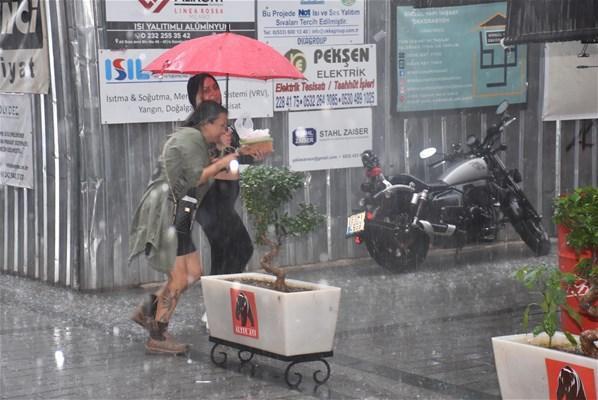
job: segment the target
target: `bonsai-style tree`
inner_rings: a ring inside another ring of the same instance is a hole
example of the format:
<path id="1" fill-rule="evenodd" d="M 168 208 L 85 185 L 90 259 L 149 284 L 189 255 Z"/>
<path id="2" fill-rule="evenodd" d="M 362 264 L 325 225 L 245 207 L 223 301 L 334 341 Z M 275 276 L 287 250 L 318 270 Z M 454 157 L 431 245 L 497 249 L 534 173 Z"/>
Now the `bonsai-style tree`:
<path id="1" fill-rule="evenodd" d="M 285 274 L 284 270 L 273 265 L 273 261 L 287 237 L 296 237 L 307 234 L 315 230 L 325 219 L 324 215 L 320 214 L 313 205 L 299 204 L 299 210 L 295 216 L 290 216 L 286 210 L 296 191 L 303 186 L 304 174 L 300 172 L 294 172 L 284 168 L 264 166 L 251 166 L 242 172 L 240 181 L 242 198 L 254 226 L 254 235 L 257 244 L 268 246 L 269 250 L 260 260 L 261 267 L 277 277 L 274 286 L 274 290 L 288 291 L 285 281 Z"/>
<path id="2" fill-rule="evenodd" d="M 557 224 L 561 224 L 570 230 L 566 243 L 580 255 L 579 261 L 575 268 L 576 274 L 587 282 L 589 289 L 579 300 L 580 312 L 598 319 L 598 306 L 593 305 L 598 301 L 598 188 L 594 187 L 577 188 L 572 194 L 556 199 L 554 220 Z M 581 350 L 587 355 L 598 358 L 598 348 L 593 344 L 598 338 L 598 329 L 590 329 L 580 333 Z"/>

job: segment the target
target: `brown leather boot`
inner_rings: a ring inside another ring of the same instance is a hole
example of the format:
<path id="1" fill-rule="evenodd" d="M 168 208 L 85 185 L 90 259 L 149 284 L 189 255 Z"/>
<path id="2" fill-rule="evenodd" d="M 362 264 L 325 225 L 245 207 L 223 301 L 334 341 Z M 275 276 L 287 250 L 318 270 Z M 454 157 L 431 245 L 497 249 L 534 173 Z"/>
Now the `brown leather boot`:
<path id="1" fill-rule="evenodd" d="M 158 299 L 155 294 L 150 294 L 148 299 L 138 306 L 132 315 L 131 320 L 138 324 L 149 332 L 150 331 L 150 327 L 155 321 L 155 315 L 157 307 L 157 303 Z M 172 335 L 166 331 L 162 335 L 167 339 L 174 339 Z"/>
<path id="2" fill-rule="evenodd" d="M 162 354 L 183 354 L 187 352 L 190 346 L 187 344 L 180 343 L 176 341 L 169 335 L 165 335 L 168 323 L 164 323 L 153 320 L 153 322 L 149 324 L 150 338 L 146 341 L 145 346 L 146 350 L 151 353 Z"/>
<path id="3" fill-rule="evenodd" d="M 132 322 L 133 321 L 145 329 L 149 331 L 149 321 L 154 320 L 157 307 L 157 296 L 153 294 L 150 294 L 148 299 L 138 306 L 131 317 Z"/>

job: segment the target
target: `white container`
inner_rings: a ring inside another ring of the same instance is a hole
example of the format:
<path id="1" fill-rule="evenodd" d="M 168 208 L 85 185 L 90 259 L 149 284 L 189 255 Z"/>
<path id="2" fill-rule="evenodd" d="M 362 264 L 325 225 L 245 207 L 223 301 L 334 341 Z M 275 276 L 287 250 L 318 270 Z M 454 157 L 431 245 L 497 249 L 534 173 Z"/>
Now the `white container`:
<path id="1" fill-rule="evenodd" d="M 327 352 L 332 350 L 338 314 L 341 288 L 289 279 L 285 280 L 288 286 L 305 288 L 310 290 L 301 292 L 285 293 L 232 281 L 247 279 L 274 282 L 276 278 L 271 275 L 256 273 L 208 276 L 202 277 L 201 281 L 211 337 L 220 339 L 284 356 L 289 356 Z"/>
<path id="2" fill-rule="evenodd" d="M 598 384 L 598 360 L 593 358 L 539 346 L 534 344 L 541 342 L 547 343 L 547 337 L 544 333 L 535 338 L 530 333 L 492 338 L 492 342 L 496 367 L 502 399 L 532 399 L 575 398 L 596 399 Z M 564 335 L 559 332 L 553 337 L 553 343 L 568 343 Z M 586 397 L 580 397 L 582 391 Z M 566 397 L 572 395 L 577 397 Z"/>

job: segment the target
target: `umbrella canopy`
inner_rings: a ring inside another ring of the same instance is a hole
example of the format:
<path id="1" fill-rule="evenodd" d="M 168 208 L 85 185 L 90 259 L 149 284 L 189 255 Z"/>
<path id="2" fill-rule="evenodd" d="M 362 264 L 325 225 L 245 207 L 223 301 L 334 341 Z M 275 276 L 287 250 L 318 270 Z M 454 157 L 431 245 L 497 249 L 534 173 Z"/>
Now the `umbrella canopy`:
<path id="1" fill-rule="evenodd" d="M 273 48 L 257 40 L 229 32 L 196 38 L 182 42 L 166 51 L 144 68 L 145 71 L 163 74 L 186 74 L 209 73 L 215 76 L 224 76 L 259 79 L 306 79 L 303 75 L 283 56 Z"/>

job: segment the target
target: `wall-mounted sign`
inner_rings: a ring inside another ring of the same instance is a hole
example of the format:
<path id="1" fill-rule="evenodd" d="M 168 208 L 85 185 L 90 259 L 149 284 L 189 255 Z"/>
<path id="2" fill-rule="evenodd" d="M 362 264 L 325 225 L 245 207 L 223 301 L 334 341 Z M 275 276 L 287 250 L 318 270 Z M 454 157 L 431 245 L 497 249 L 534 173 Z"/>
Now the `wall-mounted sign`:
<path id="1" fill-rule="evenodd" d="M 25 93 L 48 93 L 49 81 L 49 67 L 47 43 L 45 28 L 44 2 L 40 0 L 13 0 L 13 1 L 0 1 L 0 92 Z"/>
<path id="2" fill-rule="evenodd" d="M 101 119 L 103 124 L 173 121 L 183 121 L 192 111 L 188 98 L 186 87 L 189 75 L 171 75 L 159 76 L 143 71 L 143 67 L 164 51 L 156 49 L 120 51 L 99 50 L 98 58 L 99 66 Z M 231 78 L 229 84 L 228 108 L 230 118 L 249 117 L 269 117 L 273 116 L 272 103 L 272 83 L 268 81 Z M 223 96 L 223 103 L 225 96 L 225 78 L 217 77 Z"/>
<path id="3" fill-rule="evenodd" d="M 257 11 L 258 24 L 259 28 L 258 39 L 278 49 L 300 46 L 347 44 L 364 44 L 364 0 L 258 0 Z"/>
<path id="4" fill-rule="evenodd" d="M 377 105 L 376 48 L 374 44 L 361 45 L 311 46 L 288 49 L 285 54 L 304 75 L 307 81 L 277 81 L 274 86 L 275 97 L 274 106 L 274 111 L 293 110 L 305 110 L 373 106 Z"/>
<path id="5" fill-rule="evenodd" d="M 24 95 L 0 95 L 0 185 L 8 185 L 29 188 L 33 188 L 33 166 L 32 149 L 33 147 L 31 97 Z"/>
<path id="6" fill-rule="evenodd" d="M 116 50 L 142 48 L 169 48 L 185 40 L 210 34 L 214 32 L 223 32 L 228 29 L 233 32 L 255 37 L 255 0 L 105 0 L 106 30 L 106 48 Z"/>
<path id="7" fill-rule="evenodd" d="M 329 110 L 289 113 L 289 161 L 290 169 L 297 171 L 303 171 L 360 167 L 361 163 L 360 154 L 365 150 L 372 148 L 372 113 L 371 108 L 358 108 L 360 109 Z"/>
<path id="8" fill-rule="evenodd" d="M 579 42 L 563 42 L 561 43 L 546 43 L 545 48 L 545 66 L 543 112 L 543 120 L 570 120 L 598 118 L 598 45 L 589 45 L 586 50 L 588 57 L 578 57 L 583 45 Z"/>
<path id="9" fill-rule="evenodd" d="M 396 30 L 396 83 L 397 111 L 413 111 L 463 108 L 495 105 L 506 99 L 511 103 L 526 103 L 527 60 L 527 49 L 525 45 L 504 47 L 501 42 L 505 35 L 506 13 L 506 2 L 464 6 L 418 9 L 402 6 L 397 7 Z"/>

